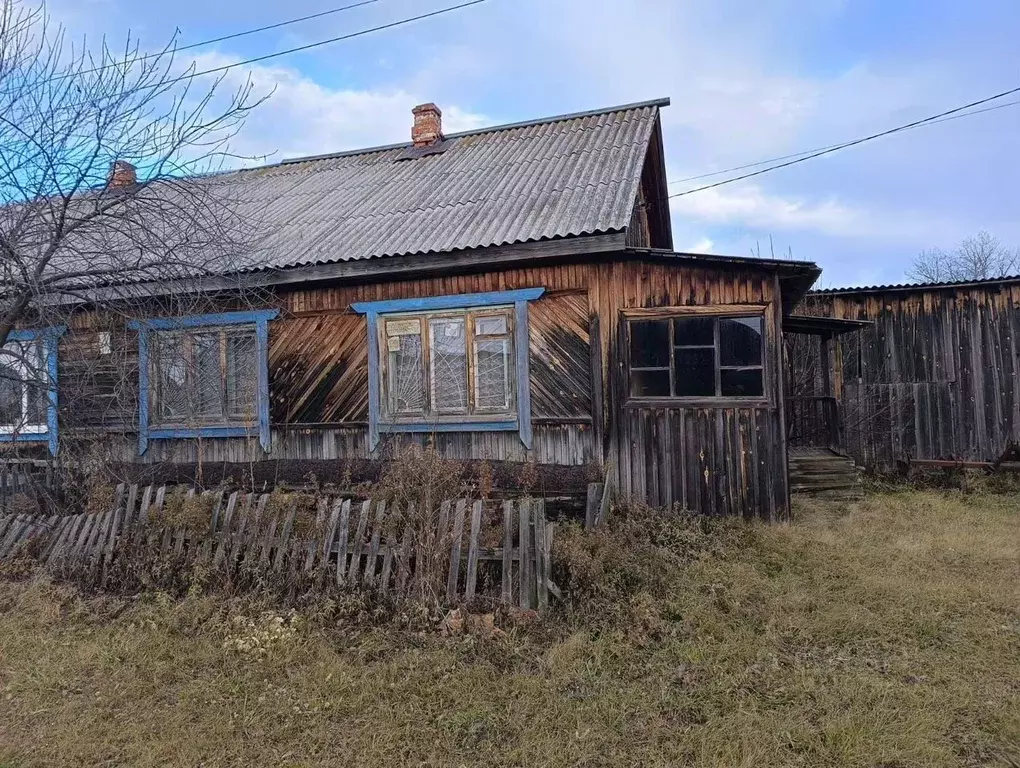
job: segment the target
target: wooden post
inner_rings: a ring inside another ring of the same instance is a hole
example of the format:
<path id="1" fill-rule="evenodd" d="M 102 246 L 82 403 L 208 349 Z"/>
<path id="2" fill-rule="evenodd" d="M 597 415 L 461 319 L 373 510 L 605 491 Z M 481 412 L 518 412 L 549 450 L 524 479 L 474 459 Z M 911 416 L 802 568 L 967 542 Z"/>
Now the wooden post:
<path id="1" fill-rule="evenodd" d="M 356 532 L 351 549 L 351 558 L 350 567 L 348 571 L 348 584 L 357 585 L 360 569 L 360 563 L 371 506 L 371 500 L 366 500 L 362 505 L 361 511 Z"/>
<path id="2" fill-rule="evenodd" d="M 343 501 L 340 520 L 340 536 L 338 546 L 338 554 L 336 568 L 336 582 L 338 586 L 344 584 L 346 575 L 346 561 L 348 545 L 351 501 L 348 499 Z"/>
<path id="3" fill-rule="evenodd" d="M 546 573 L 547 569 L 546 560 L 547 555 L 545 542 L 546 524 L 544 509 L 544 500 L 539 499 L 536 504 L 535 509 L 534 531 L 535 539 L 535 577 L 537 601 L 537 607 L 539 611 L 545 611 L 548 606 L 548 596 L 546 584 Z"/>
<path id="4" fill-rule="evenodd" d="M 589 483 L 587 487 L 585 515 L 585 529 L 590 530 L 594 528 L 598 522 L 598 515 L 602 489 L 602 483 Z"/>
<path id="5" fill-rule="evenodd" d="M 532 605 L 531 596 L 532 578 L 530 572 L 530 551 L 529 542 L 531 538 L 530 525 L 530 517 L 531 503 L 529 499 L 520 499 L 519 504 L 519 602 L 521 609 L 531 609 Z"/>

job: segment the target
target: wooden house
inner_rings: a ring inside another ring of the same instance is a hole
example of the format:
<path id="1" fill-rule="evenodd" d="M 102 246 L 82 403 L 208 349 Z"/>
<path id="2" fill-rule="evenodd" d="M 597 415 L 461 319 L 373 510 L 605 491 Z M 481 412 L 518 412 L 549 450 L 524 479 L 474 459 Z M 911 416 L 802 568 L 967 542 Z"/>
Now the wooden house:
<path id="1" fill-rule="evenodd" d="M 660 116 L 667 99 L 444 136 L 436 105 L 417 107 L 410 143 L 294 160 L 213 177 L 237 199 L 263 205 L 262 260 L 244 275 L 204 279 L 205 291 L 223 290 L 205 313 L 80 312 L 63 334 L 30 328 L 51 360 L 58 386 L 17 444 L 59 452 L 64 441 L 102 437 L 117 460 L 149 466 L 192 465 L 269 468 L 273 477 L 299 479 L 310 472 L 323 476 L 345 461 L 378 459 L 393 438 L 432 442 L 445 455 L 462 459 L 580 470 L 604 475 L 619 495 L 708 513 L 781 520 L 788 512 L 783 345 L 784 321 L 820 273 L 813 263 L 673 252 Z M 259 302 L 237 306 L 227 288 L 258 289 Z"/>
<path id="2" fill-rule="evenodd" d="M 939 465 L 993 464 L 1014 457 L 1020 442 L 1020 276 L 974 281 L 832 289 L 809 292 L 797 311 L 861 324 L 860 331 L 839 336 L 806 356 L 807 374 L 790 370 L 787 386 L 803 385 L 790 401 L 802 406 L 824 401 L 830 404 L 828 419 L 818 410 L 805 414 L 790 430 L 793 443 L 819 444 L 831 441 L 828 435 L 837 434 L 838 449 L 874 471 L 890 471 L 905 463 Z"/>

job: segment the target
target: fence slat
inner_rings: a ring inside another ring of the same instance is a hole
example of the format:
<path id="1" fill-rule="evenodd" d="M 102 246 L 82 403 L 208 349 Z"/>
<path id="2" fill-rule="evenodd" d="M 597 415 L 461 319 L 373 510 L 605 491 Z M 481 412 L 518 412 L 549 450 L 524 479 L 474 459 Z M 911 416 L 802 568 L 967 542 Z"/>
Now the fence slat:
<path id="1" fill-rule="evenodd" d="M 363 581 L 366 586 L 372 586 L 374 582 L 382 532 L 384 525 L 384 519 L 386 507 L 386 502 L 381 500 L 376 504 L 376 515 L 374 520 L 369 553 L 366 559 Z"/>
<path id="2" fill-rule="evenodd" d="M 588 484 L 587 489 L 585 511 L 585 529 L 590 530 L 596 527 L 601 494 L 602 484 L 595 482 Z"/>
<path id="3" fill-rule="evenodd" d="M 328 507 L 328 498 L 324 497 L 318 501 L 316 513 L 315 530 L 309 535 L 305 545 L 306 554 L 305 552 L 304 572 L 311 572 L 315 562 L 316 554 L 319 548 L 317 541 L 318 536 L 325 536 L 325 524 Z"/>
<path id="4" fill-rule="evenodd" d="M 122 534 L 125 538 L 125 540 L 129 540 L 134 528 L 137 524 L 135 512 L 138 500 L 139 486 L 136 484 L 131 484 L 128 489 L 128 494 L 125 506 L 125 512 L 122 525 Z"/>
<path id="5" fill-rule="evenodd" d="M 544 499 L 539 499 L 535 506 L 534 532 L 535 540 L 535 576 L 537 603 L 538 611 L 545 611 L 548 605 L 548 594 L 546 584 L 546 565 L 545 526 L 546 522 L 544 512 Z"/>
<path id="6" fill-rule="evenodd" d="M 512 604 L 513 537 L 512 533 L 513 517 L 513 502 L 506 499 L 503 503 L 503 521 L 504 525 L 503 540 L 502 567 L 501 600 L 508 605 Z"/>
<path id="7" fill-rule="evenodd" d="M 261 538 L 260 533 L 263 522 L 268 525 L 268 520 L 265 520 L 265 514 L 268 503 L 268 494 L 253 494 L 253 503 L 255 508 L 254 517 L 251 523 L 242 554 L 244 559 L 240 561 L 244 569 L 255 568 L 260 556 L 260 544 Z"/>
<path id="8" fill-rule="evenodd" d="M 521 499 L 519 503 L 519 593 L 519 604 L 522 609 L 528 609 L 532 608 L 531 597 L 530 552 L 529 541 L 531 537 L 530 530 L 530 518 L 531 504 L 529 499 Z"/>
<path id="9" fill-rule="evenodd" d="M 465 521 L 466 499 L 459 499 L 456 503 L 452 536 L 449 573 L 447 583 L 446 595 L 447 599 L 452 601 L 456 597 L 458 585 L 462 542 Z"/>
<path id="10" fill-rule="evenodd" d="M 70 522 L 70 516 L 54 516 L 55 523 L 49 533 L 49 537 L 46 543 L 39 553 L 39 561 L 44 564 L 47 562 L 50 554 L 59 542 Z"/>
<path id="11" fill-rule="evenodd" d="M 44 561 L 47 568 L 53 569 L 62 559 L 69 542 L 73 540 L 80 525 L 85 517 L 82 513 L 68 518 L 67 524 L 64 526 L 59 538 L 55 545 L 51 550 Z"/>
<path id="12" fill-rule="evenodd" d="M 479 541 L 483 504 L 482 500 L 476 500 L 473 505 L 472 511 L 465 591 L 465 600 L 472 600 L 475 596 L 477 577 Z"/>
<path id="13" fill-rule="evenodd" d="M 396 532 L 400 519 L 399 508 L 394 504 L 390 524 L 388 527 L 386 543 L 383 548 L 384 552 L 382 570 L 378 586 L 379 589 L 385 591 L 389 586 L 393 560 L 395 556 L 398 543 Z"/>
<path id="14" fill-rule="evenodd" d="M 221 535 L 215 549 L 212 566 L 214 570 L 219 568 L 222 564 L 230 544 L 232 532 L 232 525 L 239 495 L 239 491 L 233 491 L 228 498 L 226 508 L 223 517 L 223 524 L 221 528 Z"/>
<path id="15" fill-rule="evenodd" d="M 340 520 L 340 536 L 338 544 L 338 555 L 336 567 L 336 582 L 338 586 L 345 583 L 346 573 L 346 560 L 348 547 L 351 503 L 350 498 L 343 501 Z"/>
<path id="16" fill-rule="evenodd" d="M 410 560 L 410 553 L 412 545 L 413 527 L 411 516 L 409 512 L 406 521 L 400 545 L 399 553 L 397 556 L 397 590 L 399 594 L 403 594 L 411 573 Z"/>
<path id="17" fill-rule="evenodd" d="M 364 537 L 366 532 L 370 511 L 371 501 L 367 500 L 362 505 L 361 511 L 355 536 L 351 548 L 351 560 L 348 572 L 348 583 L 355 586 L 358 582 L 361 557 L 364 544 Z"/>
<path id="18" fill-rule="evenodd" d="M 276 554 L 273 563 L 273 569 L 278 572 L 281 571 L 283 562 L 287 555 L 288 547 L 293 531 L 294 523 L 296 516 L 296 511 L 292 505 L 285 518 L 283 526 L 276 550 Z"/>
<path id="19" fill-rule="evenodd" d="M 545 546 L 546 550 L 545 564 L 546 568 L 545 579 L 548 591 L 559 600 L 562 600 L 562 595 L 559 589 L 552 580 L 551 555 L 555 530 L 555 524 L 547 521 L 546 526 Z"/>
<path id="20" fill-rule="evenodd" d="M 339 497 L 333 502 L 326 529 L 326 533 L 320 553 L 320 565 L 323 572 L 328 572 L 330 563 L 330 558 L 338 530 L 341 506 L 343 502 Z"/>

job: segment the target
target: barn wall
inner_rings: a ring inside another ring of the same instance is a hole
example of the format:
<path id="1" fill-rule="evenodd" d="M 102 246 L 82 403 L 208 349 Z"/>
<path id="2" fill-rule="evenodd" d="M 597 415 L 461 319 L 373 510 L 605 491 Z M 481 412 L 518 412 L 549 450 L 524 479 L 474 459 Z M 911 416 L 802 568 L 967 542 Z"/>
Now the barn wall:
<path id="1" fill-rule="evenodd" d="M 834 384 L 844 417 L 847 449 L 863 465 L 886 471 L 905 459 L 995 461 L 1014 443 L 1020 443 L 1020 285 L 994 284 L 985 286 L 871 294 L 831 294 L 808 297 L 801 308 L 808 313 L 874 321 L 872 328 L 839 337 Z"/>

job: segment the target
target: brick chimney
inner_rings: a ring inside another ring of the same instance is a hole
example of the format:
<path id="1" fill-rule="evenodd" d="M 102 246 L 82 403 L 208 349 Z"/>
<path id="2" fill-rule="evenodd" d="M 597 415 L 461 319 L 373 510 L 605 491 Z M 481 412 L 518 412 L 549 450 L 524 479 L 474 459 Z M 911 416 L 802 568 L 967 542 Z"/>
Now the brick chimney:
<path id="1" fill-rule="evenodd" d="M 127 161 L 117 160 L 112 163 L 109 174 L 108 183 L 110 187 L 120 188 L 132 186 L 137 183 L 137 178 L 136 167 Z"/>
<path id="2" fill-rule="evenodd" d="M 442 128 L 442 112 L 434 103 L 426 103 L 413 108 L 412 112 L 414 117 L 411 135 L 414 146 L 419 147 L 429 146 L 443 139 Z"/>

